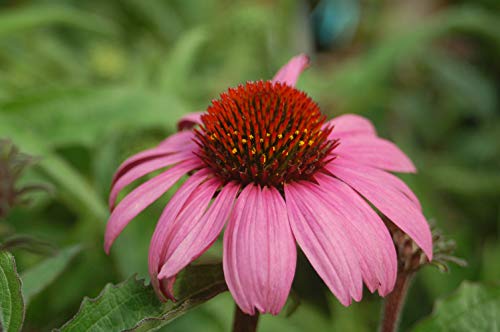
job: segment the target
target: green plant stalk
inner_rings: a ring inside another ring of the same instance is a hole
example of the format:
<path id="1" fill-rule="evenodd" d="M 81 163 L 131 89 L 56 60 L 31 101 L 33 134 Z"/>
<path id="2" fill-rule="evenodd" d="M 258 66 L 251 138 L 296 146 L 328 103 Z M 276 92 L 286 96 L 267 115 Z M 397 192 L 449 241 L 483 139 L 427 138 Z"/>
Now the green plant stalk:
<path id="1" fill-rule="evenodd" d="M 236 304 L 235 307 L 235 311 L 233 323 L 233 332 L 256 332 L 259 318 L 259 314 L 258 312 L 254 315 L 248 315 L 243 312 Z"/>
<path id="2" fill-rule="evenodd" d="M 380 327 L 380 332 L 394 332 L 398 329 L 400 318 L 406 299 L 407 292 L 414 273 L 413 271 L 403 271 L 399 272 L 397 277 L 395 286 L 392 292 L 385 297 L 383 310 L 382 313 L 382 321 Z"/>

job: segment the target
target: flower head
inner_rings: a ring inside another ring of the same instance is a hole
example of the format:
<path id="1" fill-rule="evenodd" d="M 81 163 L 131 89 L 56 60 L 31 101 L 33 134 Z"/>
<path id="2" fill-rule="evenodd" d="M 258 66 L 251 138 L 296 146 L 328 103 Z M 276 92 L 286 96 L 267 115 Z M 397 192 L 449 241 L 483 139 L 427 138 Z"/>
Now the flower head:
<path id="1" fill-rule="evenodd" d="M 323 127 L 326 117 L 322 115 L 317 104 L 303 92 L 281 82 L 260 81 L 247 83 L 222 94 L 219 100 L 213 101 L 206 114 L 202 115 L 200 130 L 195 130 L 196 140 L 200 148 L 199 158 L 225 182 L 235 181 L 243 185 L 253 183 L 263 186 L 272 186 L 282 190 L 285 183 L 295 180 L 311 180 L 316 170 L 323 168 L 332 157 L 331 152 L 339 140 L 327 139 L 333 128 Z"/>
<path id="2" fill-rule="evenodd" d="M 410 189 L 400 179 L 387 171 L 414 172 L 415 168 L 409 158 L 391 142 L 378 137 L 372 124 L 361 116 L 346 114 L 327 121 L 314 100 L 294 87 L 299 75 L 308 66 L 308 57 L 301 55 L 294 58 L 277 73 L 273 80 L 252 82 L 230 89 L 211 103 L 206 112 L 190 114 L 179 121 L 180 132 L 171 136 L 154 148 L 142 152 L 126 160 L 115 174 L 109 201 L 112 213 L 106 229 L 105 248 L 107 252 L 118 235 L 133 218 L 163 194 L 184 175 L 190 175 L 164 209 L 152 238 L 149 255 L 149 270 L 153 286 L 160 297 L 174 299 L 173 286 L 176 274 L 207 250 L 226 226 L 223 242 L 223 265 L 226 282 L 236 302 L 245 313 L 254 314 L 255 310 L 277 314 L 285 303 L 294 277 L 298 244 L 322 279 L 343 305 L 361 300 L 363 282 L 373 292 L 377 290 L 383 296 L 394 288 L 397 270 L 397 261 L 395 248 L 388 230 L 375 208 L 412 239 L 432 260 L 432 237 L 418 200 Z M 140 177 L 160 169 L 164 171 L 136 188 L 115 207 L 116 196 L 124 187 Z"/>

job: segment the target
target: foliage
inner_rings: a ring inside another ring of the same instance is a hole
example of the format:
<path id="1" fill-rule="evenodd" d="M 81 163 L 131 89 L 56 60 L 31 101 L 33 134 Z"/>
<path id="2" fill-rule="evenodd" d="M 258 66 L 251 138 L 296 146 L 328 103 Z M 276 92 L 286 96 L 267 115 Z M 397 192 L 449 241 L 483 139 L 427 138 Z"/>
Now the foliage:
<path id="1" fill-rule="evenodd" d="M 25 303 L 28 303 L 30 299 L 41 291 L 57 277 L 67 266 L 71 259 L 82 249 L 77 245 L 62 250 L 52 257 L 48 258 L 37 265 L 24 272 L 22 275 L 23 284 L 22 289 Z"/>
<path id="2" fill-rule="evenodd" d="M 321 43 L 321 50 L 309 26 L 311 7 L 319 1 L 272 0 L 268 1 L 177 0 L 125 1 L 0 0 L 0 139 L 9 138 L 23 152 L 38 157 L 37 164 L 19 179 L 20 188 L 26 183 L 46 183 L 54 186 L 54 194 L 30 193 L 30 206 L 14 206 L 0 223 L 0 240 L 14 254 L 21 276 L 27 309 L 24 326 L 28 330 L 47 330 L 76 323 L 78 318 L 65 325 L 76 313 L 84 296 L 96 297 L 108 283 L 118 284 L 125 279 L 121 287 L 107 287 L 105 293 L 118 295 L 127 286 L 150 296 L 150 304 L 155 301 L 150 289 L 129 276 L 147 277 L 147 249 L 154 225 L 171 192 L 136 218 L 119 238 L 109 257 L 102 252 L 103 231 L 109 214 L 105 203 L 114 169 L 129 155 L 156 144 L 175 129 L 177 119 L 187 112 L 201 110 L 222 91 L 243 81 L 269 78 L 282 63 L 298 52 L 310 53 L 315 64 L 300 78 L 299 87 L 311 95 L 330 117 L 347 112 L 360 113 L 374 121 L 380 134 L 395 141 L 416 163 L 420 174 L 403 177 L 422 200 L 426 216 L 437 219 L 440 228 L 457 242 L 457 255 L 470 263 L 467 268 L 452 267 L 446 276 L 428 268 L 419 272 L 403 316 L 402 329 L 408 329 L 432 311 L 433 299 L 449 294 L 464 280 L 481 281 L 498 279 L 500 207 L 500 112 L 499 103 L 500 7 L 492 0 L 463 0 L 437 6 L 431 1 L 362 2 L 355 15 L 360 25 L 343 28 L 356 33 Z M 304 260 L 300 259 L 293 290 L 301 304 L 290 317 L 263 317 L 260 331 L 341 330 L 372 331 L 376 327 L 381 299 L 366 293 L 364 301 L 346 309 L 339 306 Z M 169 324 L 169 331 L 219 331 L 229 329 L 233 303 L 226 292 Z M 64 249 L 49 257 L 41 250 L 22 251 L 37 241 Z M 221 241 L 201 261 L 221 258 Z M 94 308 L 110 299 L 103 295 L 97 302 L 86 301 L 85 308 Z M 142 308 L 153 311 L 165 308 L 156 305 Z M 11 233 L 22 237 L 12 242 Z"/>
<path id="3" fill-rule="evenodd" d="M 457 331 L 494 331 L 500 324 L 500 318 L 498 314 L 500 311 L 500 289 L 499 285 L 486 285 L 464 282 L 455 294 L 447 298 L 437 302 L 432 316 L 418 324 L 414 331 Z"/>
<path id="4" fill-rule="evenodd" d="M 11 332 L 16 332 L 21 330 L 24 317 L 24 305 L 21 290 L 21 280 L 17 272 L 14 257 L 8 251 L 0 251 L 0 302 L 0 327 L 2 327 L 4 331 Z"/>
<path id="5" fill-rule="evenodd" d="M 151 286 L 145 286 L 143 282 L 132 277 L 118 285 L 108 285 L 96 299 L 85 299 L 79 311 L 72 320 L 63 326 L 59 331 L 90 331 L 95 330 L 118 331 L 128 330 L 139 331 L 147 331 L 156 329 L 170 322 L 198 305 L 227 290 L 220 264 L 193 266 L 186 269 L 179 277 L 176 282 L 176 303 L 161 304 Z"/>

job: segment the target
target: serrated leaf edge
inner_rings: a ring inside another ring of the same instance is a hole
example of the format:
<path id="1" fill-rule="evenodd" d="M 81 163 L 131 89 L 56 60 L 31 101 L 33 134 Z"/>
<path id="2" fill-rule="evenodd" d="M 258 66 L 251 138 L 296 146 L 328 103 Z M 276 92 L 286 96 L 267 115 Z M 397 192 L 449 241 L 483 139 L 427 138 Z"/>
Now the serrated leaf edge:
<path id="1" fill-rule="evenodd" d="M 19 283 L 19 290 L 17 295 L 18 295 L 21 300 L 22 308 L 22 320 L 19 328 L 19 332 L 22 329 L 25 317 L 25 305 L 23 296 L 22 291 L 22 281 L 17 270 L 16 262 L 14 257 L 10 252 L 6 251 L 3 252 L 7 253 L 7 257 L 11 260 L 13 269 L 13 271 Z M 2 331 L 2 327 L 0 325 L 0 331 Z"/>
<path id="2" fill-rule="evenodd" d="M 145 324 L 156 321 L 160 322 L 168 320 L 170 316 L 173 316 L 172 320 L 177 318 L 176 314 L 181 311 L 192 302 L 195 302 L 194 307 L 205 302 L 228 290 L 227 285 L 224 280 L 221 280 L 202 288 L 196 292 L 201 298 L 195 301 L 191 300 L 190 297 L 185 298 L 178 301 L 176 305 L 167 312 L 161 314 L 161 316 L 155 317 L 148 317 L 143 319 L 137 323 L 137 325 L 130 329 L 123 331 L 126 332 L 132 332 L 139 328 Z M 213 288 L 217 289 L 212 293 L 207 294 L 204 296 L 203 294 L 207 292 Z"/>
<path id="3" fill-rule="evenodd" d="M 141 283 L 142 286 L 147 287 L 146 282 L 145 284 L 145 279 L 141 279 L 137 278 L 137 274 L 135 274 L 123 281 L 117 284 L 110 283 L 106 284 L 102 291 L 94 298 L 91 298 L 87 296 L 84 297 L 78 310 L 72 318 L 59 328 L 51 330 L 54 332 L 59 332 L 63 330 L 67 326 L 71 324 L 79 315 L 87 304 L 95 304 L 100 302 L 104 297 L 104 296 L 109 290 L 121 288 L 123 286 L 132 281 Z"/>

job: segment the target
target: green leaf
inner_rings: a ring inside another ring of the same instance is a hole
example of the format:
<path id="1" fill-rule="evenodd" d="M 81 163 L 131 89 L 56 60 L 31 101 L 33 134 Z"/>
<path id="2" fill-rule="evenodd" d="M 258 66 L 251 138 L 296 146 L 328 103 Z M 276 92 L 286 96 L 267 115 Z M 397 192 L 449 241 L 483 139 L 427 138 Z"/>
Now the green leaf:
<path id="1" fill-rule="evenodd" d="M 91 13 L 87 13 L 82 11 L 60 6 L 31 6 L 29 7 L 15 9 L 2 12 L 0 16 L 0 38 L 4 36 L 9 36 L 14 33 L 25 30 L 34 28 L 45 25 L 61 23 L 95 32 L 110 34 L 116 33 L 116 28 L 111 22 Z"/>
<path id="2" fill-rule="evenodd" d="M 469 196 L 477 197 L 478 195 L 482 197 L 493 196 L 497 195 L 500 191 L 500 174 L 496 171 L 483 169 L 479 171 L 469 169 L 465 167 L 453 164 L 436 164 L 426 172 L 433 182 L 435 188 L 442 189 L 454 193 Z M 456 179 L 460 179 L 460 181 L 456 181 Z"/>
<path id="3" fill-rule="evenodd" d="M 83 214 L 91 214 L 94 220 L 103 221 L 109 216 L 106 206 L 88 182 L 70 165 L 51 150 L 56 147 L 73 144 L 96 145 L 106 133 L 115 130 L 161 126 L 175 128 L 172 118 L 178 118 L 184 114 L 186 109 L 178 99 L 170 95 L 150 92 L 144 89 L 134 88 L 129 86 L 103 88 L 64 89 L 48 96 L 41 94 L 15 100 L 0 106 L 0 137 L 10 137 L 23 151 L 43 157 L 39 165 L 50 178 L 63 189 L 61 197 L 71 207 Z M 170 105 L 169 112 L 165 112 L 164 105 Z M 102 227 L 105 223 L 100 223 L 97 227 Z"/>
<path id="4" fill-rule="evenodd" d="M 77 314 L 66 324 L 59 330 L 64 331 L 120 331 L 134 327 L 139 321 L 145 317 L 159 315 L 162 310 L 162 306 L 160 302 L 156 297 L 152 288 L 144 285 L 143 281 L 136 280 L 135 276 L 118 285 L 108 284 L 97 298 L 93 299 L 85 298 Z"/>
<path id="5" fill-rule="evenodd" d="M 182 32 L 181 29 L 183 22 L 177 12 L 168 7 L 168 2 L 147 1 L 149 2 L 130 0 L 122 1 L 122 5 L 127 7 L 130 12 L 134 13 L 143 20 L 146 25 L 151 29 L 158 32 L 165 41 L 169 41 L 173 36 L 177 36 Z"/>
<path id="6" fill-rule="evenodd" d="M 21 288 L 22 284 L 16 269 L 16 265 L 14 257 L 8 251 L 0 251 L 0 324 L 3 328 L 2 330 L 7 332 L 20 331 L 24 320 L 24 306 Z"/>
<path id="7" fill-rule="evenodd" d="M 29 235 L 17 234 L 4 239 L 0 244 L 0 250 L 4 250 L 21 249 L 37 254 L 45 255 L 54 254 L 55 250 L 54 246 L 50 242 L 38 239 Z"/>
<path id="8" fill-rule="evenodd" d="M 437 332 L 442 331 L 468 332 L 481 331 L 497 331 L 500 326 L 500 288 L 498 284 L 494 285 L 478 284 L 465 281 L 461 286 L 453 295 L 436 303 L 433 313 L 430 317 L 419 323 L 413 331 L 416 332 L 433 331 Z"/>
<path id="9" fill-rule="evenodd" d="M 172 89 L 180 90 L 185 89 L 190 89 L 189 83 L 190 77 L 194 67 L 201 48 L 208 39 L 208 34 L 203 28 L 195 28 L 183 34 L 176 43 L 172 51 L 170 52 L 168 60 L 163 64 L 162 71 L 162 91 L 172 91 Z"/>
<path id="10" fill-rule="evenodd" d="M 486 75 L 482 74 L 479 69 L 466 62 L 455 60 L 453 57 L 447 56 L 441 52 L 428 52 L 429 54 L 424 60 L 429 67 L 433 76 L 435 76 L 436 82 L 443 90 L 449 98 L 455 100 L 459 105 L 471 105 L 470 108 L 474 110 L 474 115 L 481 116 L 486 116 L 494 114 L 498 100 L 493 81 L 488 80 Z M 457 107 L 457 111 L 460 111 L 460 107 Z"/>
<path id="11" fill-rule="evenodd" d="M 64 160 L 54 153 L 50 152 L 44 143 L 44 140 L 37 137 L 27 128 L 17 128 L 14 126 L 10 126 L 8 122 L 4 122 L 0 113 L 0 137 L 9 137 L 24 151 L 34 155 L 42 155 L 43 157 L 37 165 L 45 173 L 62 189 L 61 198 L 67 202 L 69 206 L 82 213 L 90 214 L 95 220 L 100 221 L 106 220 L 108 213 L 106 206 L 87 181 L 81 174 Z M 98 227 L 103 227 L 104 223 L 100 223 Z"/>
<path id="12" fill-rule="evenodd" d="M 118 285 L 107 285 L 101 294 L 95 299 L 84 299 L 78 313 L 59 330 L 62 331 L 121 331 L 125 330 L 144 331 L 154 330 L 166 324 L 202 303 L 227 290 L 223 275 L 221 264 L 189 266 L 178 277 L 174 289 L 178 300 L 174 303 L 170 302 L 165 304 L 160 302 L 151 286 L 146 286 L 143 281 L 132 277 Z"/>
<path id="13" fill-rule="evenodd" d="M 171 129 L 175 129 L 175 121 L 186 113 L 192 110 L 174 95 L 163 90 L 154 92 L 144 88 L 132 85 L 121 85 L 117 86 L 108 86 L 58 89 L 16 97 L 5 103 L 0 104 L 0 136 L 4 131 L 15 143 L 20 145 L 18 135 L 24 137 L 30 135 L 36 138 L 37 147 L 42 145 L 49 148 L 78 144 L 89 146 L 100 144 L 102 137 L 117 130 L 127 130 L 156 127 Z M 29 122 L 25 121 L 29 117 Z"/>
<path id="14" fill-rule="evenodd" d="M 83 215 L 88 214 L 94 218 L 100 228 L 104 228 L 104 222 L 107 218 L 109 214 L 105 204 L 98 196 L 94 189 L 81 174 L 64 160 L 55 154 L 46 154 L 39 165 L 46 174 L 56 183 L 62 188 L 60 198 L 66 202 L 68 206 L 72 207 Z"/>
<path id="15" fill-rule="evenodd" d="M 56 255 L 45 260 L 39 264 L 23 273 L 22 276 L 23 284 L 22 288 L 26 304 L 30 301 L 31 298 L 43 290 L 47 286 L 54 281 L 57 276 L 62 273 L 69 263 L 81 249 L 80 245 L 75 245 L 62 250 Z"/>

